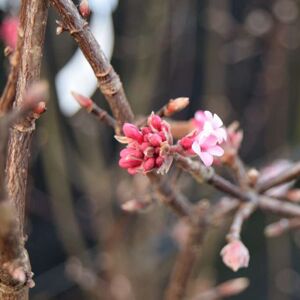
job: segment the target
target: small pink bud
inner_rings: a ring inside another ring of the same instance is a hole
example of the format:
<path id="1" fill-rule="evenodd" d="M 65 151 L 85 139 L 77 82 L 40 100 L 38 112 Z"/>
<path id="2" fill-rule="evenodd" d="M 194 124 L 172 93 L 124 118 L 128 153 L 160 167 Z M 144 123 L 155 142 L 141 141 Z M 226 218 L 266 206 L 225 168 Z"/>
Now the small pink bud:
<path id="1" fill-rule="evenodd" d="M 129 159 L 125 158 L 121 158 L 119 161 L 119 166 L 122 168 L 133 168 L 138 167 L 141 163 L 142 161 L 139 159 L 133 159 L 135 158 Z"/>
<path id="2" fill-rule="evenodd" d="M 234 240 L 228 244 L 222 249 L 220 254 L 221 254 L 224 264 L 228 266 L 230 268 L 235 272 L 239 270 L 240 268 L 244 267 L 248 267 L 249 262 L 250 258 L 249 252 L 248 250 L 243 243 L 239 240 Z"/>
<path id="3" fill-rule="evenodd" d="M 129 123 L 125 123 L 123 126 L 123 131 L 126 137 L 130 138 L 140 143 L 144 142 L 143 141 L 143 136 L 139 130 L 135 125 Z"/>
<path id="4" fill-rule="evenodd" d="M 164 162 L 164 159 L 161 157 L 157 157 L 155 162 L 157 167 L 161 167 Z"/>
<path id="5" fill-rule="evenodd" d="M 139 212 L 143 210 L 149 206 L 150 204 L 150 202 L 142 201 L 140 201 L 136 199 L 132 199 L 122 204 L 121 207 L 124 211 L 131 213 Z"/>
<path id="6" fill-rule="evenodd" d="M 73 91 L 71 93 L 72 95 L 81 107 L 82 107 L 88 110 L 92 108 L 93 104 L 93 101 L 89 98 L 82 95 Z"/>
<path id="7" fill-rule="evenodd" d="M 148 127 L 143 127 L 141 130 L 143 135 L 145 135 L 151 133 L 151 129 Z"/>
<path id="8" fill-rule="evenodd" d="M 159 116 L 152 113 L 148 120 L 149 125 L 156 129 L 156 130 L 160 131 L 161 129 L 161 125 L 162 121 L 160 117 Z"/>
<path id="9" fill-rule="evenodd" d="M 155 164 L 155 159 L 153 158 L 149 158 L 143 163 L 143 167 L 146 172 L 152 170 L 154 168 Z"/>
<path id="10" fill-rule="evenodd" d="M 143 153 L 141 151 L 131 148 L 126 148 L 122 150 L 121 150 L 120 154 L 121 158 L 123 158 L 129 156 L 137 158 L 143 158 Z"/>
<path id="11" fill-rule="evenodd" d="M 47 109 L 46 106 L 46 104 L 43 100 L 41 103 L 40 101 L 37 105 L 33 110 L 33 112 L 39 115 L 43 114 Z"/>
<path id="12" fill-rule="evenodd" d="M 162 139 L 160 135 L 155 133 L 153 134 L 149 134 L 148 139 L 152 146 L 156 147 L 160 146 L 161 142 L 162 144 Z"/>
<path id="13" fill-rule="evenodd" d="M 173 100 L 170 100 L 166 107 L 166 108 L 164 111 L 164 115 L 168 117 L 169 116 L 184 109 L 189 103 L 189 98 L 180 97 Z"/>
<path id="14" fill-rule="evenodd" d="M 140 149 L 144 152 L 148 147 L 152 147 L 151 146 L 149 142 L 143 142 L 140 147 Z"/>
<path id="15" fill-rule="evenodd" d="M 179 142 L 182 147 L 186 150 L 191 149 L 193 143 L 193 139 L 190 137 L 183 137 Z"/>
<path id="16" fill-rule="evenodd" d="M 88 0 L 82 0 L 79 6 L 79 10 L 82 17 L 84 18 L 88 18 L 91 12 L 89 6 Z"/>
<path id="17" fill-rule="evenodd" d="M 160 138 L 161 136 L 162 141 L 166 141 L 166 137 L 164 132 L 159 132 Z"/>

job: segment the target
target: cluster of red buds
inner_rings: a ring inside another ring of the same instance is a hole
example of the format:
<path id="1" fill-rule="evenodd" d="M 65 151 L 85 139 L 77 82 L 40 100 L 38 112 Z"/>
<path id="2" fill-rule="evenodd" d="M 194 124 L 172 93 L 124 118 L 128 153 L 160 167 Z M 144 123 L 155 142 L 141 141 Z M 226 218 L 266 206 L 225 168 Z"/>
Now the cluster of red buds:
<path id="1" fill-rule="evenodd" d="M 169 124 L 158 116 L 152 113 L 147 121 L 147 126 L 145 126 L 140 129 L 136 126 L 127 122 L 123 126 L 123 132 L 125 136 L 115 136 L 119 142 L 127 144 L 127 147 L 120 152 L 119 166 L 127 170 L 130 174 L 143 173 L 143 174 L 155 170 L 159 173 L 162 174 L 166 173 L 169 169 L 172 163 L 172 156 L 169 154 L 170 148 L 173 142 Z"/>

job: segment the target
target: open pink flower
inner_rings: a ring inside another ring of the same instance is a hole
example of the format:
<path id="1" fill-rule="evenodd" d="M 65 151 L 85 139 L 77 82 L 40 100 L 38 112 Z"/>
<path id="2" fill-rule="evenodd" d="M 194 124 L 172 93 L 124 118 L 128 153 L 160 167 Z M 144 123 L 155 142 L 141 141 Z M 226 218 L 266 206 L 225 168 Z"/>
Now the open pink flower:
<path id="1" fill-rule="evenodd" d="M 239 270 L 240 268 L 244 267 L 248 267 L 249 262 L 250 258 L 249 252 L 248 250 L 243 243 L 239 240 L 233 240 L 222 249 L 220 254 L 221 254 L 224 264 L 228 266 L 230 268 L 235 272 Z"/>
<path id="2" fill-rule="evenodd" d="M 217 114 L 213 114 L 209 111 L 197 111 L 195 114 L 194 120 L 195 126 L 199 132 L 208 131 L 213 132 L 213 133 L 216 137 L 218 141 L 218 143 L 222 143 L 227 137 L 226 131 L 224 127 L 223 128 L 223 123 L 219 116 Z"/>
<path id="3" fill-rule="evenodd" d="M 226 130 L 224 129 L 222 120 L 215 113 L 214 115 L 208 111 L 197 111 L 195 115 L 194 121 L 196 129 L 190 134 L 180 140 L 179 143 L 182 146 L 186 153 L 192 155 L 197 154 L 206 166 L 211 166 L 214 160 L 214 156 L 219 157 L 224 154 L 224 150 L 220 145 L 225 141 L 227 137 Z"/>
<path id="4" fill-rule="evenodd" d="M 119 142 L 127 144 L 127 147 L 120 152 L 119 166 L 127 170 L 131 174 L 142 173 L 146 173 L 156 169 L 158 173 L 166 173 L 170 167 L 173 159 L 168 153 L 168 151 L 173 142 L 169 124 L 153 113 L 148 119 L 147 126 L 143 127 L 140 129 L 134 125 L 126 122 L 123 126 L 123 132 L 125 136 L 116 136 L 116 138 Z"/>
<path id="5" fill-rule="evenodd" d="M 6 17 L 3 21 L 0 28 L 0 35 L 6 46 L 8 46 L 14 49 L 16 48 L 17 40 L 17 34 L 19 23 L 18 18 L 16 17 Z"/>

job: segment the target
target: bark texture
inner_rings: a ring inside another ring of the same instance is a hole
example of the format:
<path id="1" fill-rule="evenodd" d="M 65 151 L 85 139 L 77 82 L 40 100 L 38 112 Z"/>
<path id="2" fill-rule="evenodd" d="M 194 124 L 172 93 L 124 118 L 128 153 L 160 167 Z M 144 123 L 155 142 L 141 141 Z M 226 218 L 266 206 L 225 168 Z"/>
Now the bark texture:
<path id="1" fill-rule="evenodd" d="M 35 127 L 35 118 L 33 114 L 29 114 L 26 118 L 22 118 L 18 123 L 14 124 L 10 130 L 7 155 L 6 174 L 6 182 L 7 198 L 10 204 L 15 217 L 9 228 L 13 228 L 14 232 L 2 236 L 8 239 L 2 238 L 1 256 L 0 283 L 0 299 L 19 300 L 28 299 L 28 285 L 31 280 L 31 269 L 27 253 L 24 247 L 24 219 L 27 179 L 28 167 L 30 155 L 30 147 L 32 134 Z M 20 60 L 18 68 L 18 79 L 16 87 L 16 95 L 13 109 L 18 109 L 22 107 L 25 94 L 28 87 L 34 82 L 39 80 L 43 46 L 48 9 L 48 0 L 23 0 L 21 4 L 20 17 L 20 30 L 23 34 L 23 40 L 20 52 Z"/>

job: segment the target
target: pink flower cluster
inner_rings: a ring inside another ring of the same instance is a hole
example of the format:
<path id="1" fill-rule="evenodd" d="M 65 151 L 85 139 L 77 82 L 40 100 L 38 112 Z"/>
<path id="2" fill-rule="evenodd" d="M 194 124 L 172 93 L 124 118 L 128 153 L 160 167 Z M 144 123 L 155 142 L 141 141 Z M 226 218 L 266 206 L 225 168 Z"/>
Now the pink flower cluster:
<path id="1" fill-rule="evenodd" d="M 0 35 L 2 40 L 4 41 L 5 45 L 10 47 L 13 49 L 17 48 L 16 47 L 17 41 L 17 34 L 19 23 L 18 18 L 16 17 L 6 17 L 3 21 L 0 28 Z"/>
<path id="2" fill-rule="evenodd" d="M 214 156 L 219 157 L 223 155 L 224 151 L 221 145 L 226 140 L 227 136 L 225 128 L 223 127 L 223 123 L 217 114 L 213 114 L 208 111 L 197 111 L 195 115 L 194 121 L 196 129 L 190 134 L 182 138 L 179 143 L 183 148 L 186 153 L 190 155 L 198 155 L 202 161 L 206 166 L 211 166 L 214 160 Z"/>
<path id="3" fill-rule="evenodd" d="M 123 126 L 123 132 L 125 136 L 116 136 L 116 138 L 119 142 L 127 144 L 127 147 L 120 152 L 119 166 L 122 168 L 127 169 L 128 173 L 132 174 L 141 173 L 146 173 L 156 169 L 158 173 L 166 173 L 171 165 L 172 161 L 172 157 L 168 153 L 173 142 L 169 124 L 158 116 L 152 113 L 147 122 L 147 126 L 143 127 L 140 129 L 134 125 L 126 122 Z"/>

